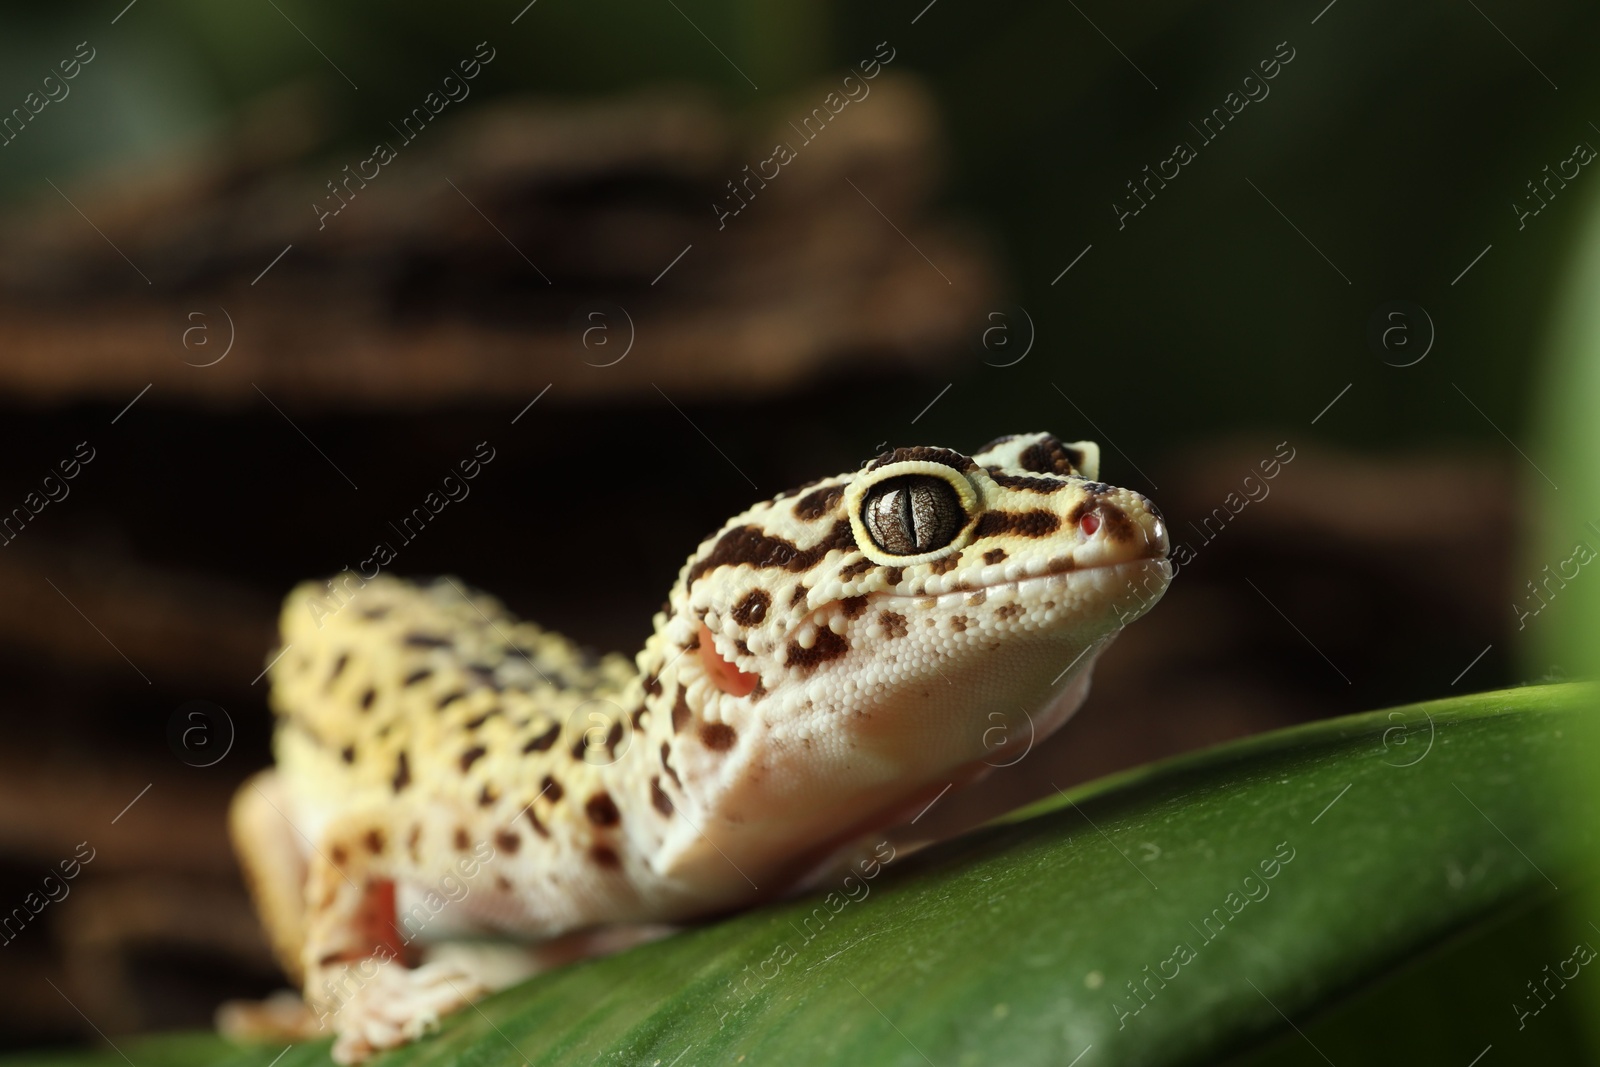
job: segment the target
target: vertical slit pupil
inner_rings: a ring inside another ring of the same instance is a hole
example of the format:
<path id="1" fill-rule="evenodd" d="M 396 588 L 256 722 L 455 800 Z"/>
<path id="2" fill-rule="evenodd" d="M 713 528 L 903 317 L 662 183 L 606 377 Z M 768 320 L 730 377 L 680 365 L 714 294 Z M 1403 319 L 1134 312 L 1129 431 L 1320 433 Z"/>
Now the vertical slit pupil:
<path id="1" fill-rule="evenodd" d="M 965 523 L 966 517 L 955 490 L 944 479 L 926 475 L 906 475 L 885 480 L 870 491 L 863 503 L 862 520 L 874 543 L 883 550 L 897 555 L 914 555 L 938 549 L 950 543 Z"/>

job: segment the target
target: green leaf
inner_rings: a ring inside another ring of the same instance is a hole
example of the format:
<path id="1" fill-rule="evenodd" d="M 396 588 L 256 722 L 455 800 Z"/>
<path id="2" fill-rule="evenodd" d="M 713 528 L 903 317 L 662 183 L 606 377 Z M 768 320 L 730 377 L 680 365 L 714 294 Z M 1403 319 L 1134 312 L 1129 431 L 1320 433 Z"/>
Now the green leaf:
<path id="1" fill-rule="evenodd" d="M 821 894 L 735 916 L 623 954 L 540 976 L 448 1019 L 438 1036 L 379 1059 L 378 1064 L 520 1067 L 524 1064 L 733 1064 L 1065 1065 L 1205 1063 L 1253 1045 L 1453 935 L 1549 895 L 1594 847 L 1594 818 L 1560 787 L 1580 733 L 1589 734 L 1600 689 L 1572 684 L 1484 694 L 1320 723 L 1247 740 L 1083 786 L 966 837 L 892 862 Z M 276 1045 L 218 1057 L 215 1062 L 263 1067 L 283 1050 Z M 327 1042 L 289 1050 L 278 1067 L 327 1063 Z M 109 1052 L 69 1061 L 100 1067 L 124 1062 Z M 178 1063 L 151 1053 L 134 1058 L 140 1067 Z"/>

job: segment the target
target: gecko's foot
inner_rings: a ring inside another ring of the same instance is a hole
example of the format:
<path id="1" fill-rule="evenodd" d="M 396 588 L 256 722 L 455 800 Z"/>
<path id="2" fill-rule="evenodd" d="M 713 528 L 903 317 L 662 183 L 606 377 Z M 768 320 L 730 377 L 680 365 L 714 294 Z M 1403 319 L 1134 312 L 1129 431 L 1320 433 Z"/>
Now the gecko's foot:
<path id="1" fill-rule="evenodd" d="M 365 979 L 332 1015 L 337 1037 L 332 1050 L 334 1061 L 346 1065 L 361 1063 L 375 1052 L 404 1045 L 435 1029 L 443 1016 L 452 1013 L 489 990 L 470 972 L 446 963 L 431 963 L 411 970 L 392 962 L 381 962 L 372 978 Z"/>
<path id="2" fill-rule="evenodd" d="M 304 1002 L 298 993 L 288 990 L 281 990 L 262 1000 L 228 1000 L 217 1009 L 216 1024 L 220 1033 L 233 1040 L 248 1043 L 281 1041 L 300 1042 L 313 1040 L 325 1033 L 319 1030 L 316 1013 Z"/>

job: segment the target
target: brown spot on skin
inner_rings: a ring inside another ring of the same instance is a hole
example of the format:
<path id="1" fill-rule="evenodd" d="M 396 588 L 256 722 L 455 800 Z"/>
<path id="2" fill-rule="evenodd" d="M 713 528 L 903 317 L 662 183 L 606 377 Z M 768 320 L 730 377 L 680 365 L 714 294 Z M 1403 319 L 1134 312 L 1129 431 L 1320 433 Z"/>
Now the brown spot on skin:
<path id="1" fill-rule="evenodd" d="M 844 598 L 839 603 L 842 611 L 846 618 L 854 619 L 861 615 L 866 609 L 869 597 L 863 595 Z"/>
<path id="2" fill-rule="evenodd" d="M 509 855 L 517 852 L 520 847 L 521 838 L 514 830 L 504 829 L 495 834 L 494 840 L 498 849 Z"/>
<path id="3" fill-rule="evenodd" d="M 590 856 L 597 866 L 609 870 L 616 870 L 621 868 L 621 860 L 615 850 L 604 844 L 595 844 L 590 851 Z"/>
<path id="4" fill-rule="evenodd" d="M 647 693 L 654 696 L 660 696 L 663 690 L 657 674 L 649 674 L 644 680 L 643 686 Z"/>
<path id="5" fill-rule="evenodd" d="M 753 701 L 759 700 L 768 693 L 763 683 L 759 681 L 749 695 Z"/>
<path id="6" fill-rule="evenodd" d="M 972 594 L 967 601 L 968 606 L 975 607 L 980 606 L 986 602 L 987 596 L 986 590 L 980 589 Z"/>
<path id="7" fill-rule="evenodd" d="M 1036 473 L 1067 475 L 1076 474 L 1083 461 L 1082 455 L 1076 450 L 1067 448 L 1055 437 L 1047 436 L 1042 440 L 1030 446 L 1019 455 L 1018 464 L 1022 469 Z"/>
<path id="8" fill-rule="evenodd" d="M 531 825 L 538 834 L 542 837 L 548 838 L 550 836 L 547 828 L 543 825 L 541 821 L 533 810 L 530 803 L 526 810 L 526 815 Z"/>
<path id="9" fill-rule="evenodd" d="M 341 751 L 341 759 L 347 764 L 353 764 L 355 760 L 356 751 L 353 745 L 347 745 Z"/>
<path id="10" fill-rule="evenodd" d="M 954 554 L 932 562 L 929 566 L 932 573 L 941 575 L 946 573 L 955 568 L 959 562 L 959 554 Z"/>
<path id="11" fill-rule="evenodd" d="M 494 668 L 483 664 L 472 664 L 465 669 L 471 675 L 471 680 L 476 687 L 489 688 L 499 692 L 503 688 L 500 684 Z M 565 683 L 557 678 L 551 678 L 552 683 L 558 688 L 566 688 Z"/>
<path id="12" fill-rule="evenodd" d="M 735 642 L 735 647 L 738 652 L 744 655 L 750 655 L 750 650 L 747 642 L 742 639 L 737 639 Z"/>
<path id="13" fill-rule="evenodd" d="M 474 762 L 486 754 L 486 748 L 480 745 L 471 747 L 462 752 L 460 759 L 461 772 L 466 773 Z"/>
<path id="14" fill-rule="evenodd" d="M 348 860 L 348 855 L 345 849 L 341 846 L 334 846 L 330 852 L 330 857 L 334 865 L 341 868 L 345 866 Z"/>
<path id="15" fill-rule="evenodd" d="M 417 632 L 406 634 L 404 642 L 407 646 L 425 648 L 442 648 L 451 647 L 451 640 L 446 637 Z"/>
<path id="16" fill-rule="evenodd" d="M 674 733 L 681 732 L 683 728 L 690 720 L 692 713 L 686 702 L 686 689 L 680 685 L 678 689 L 671 715 L 671 724 Z"/>
<path id="17" fill-rule="evenodd" d="M 482 714 L 467 721 L 463 724 L 465 729 L 470 731 L 475 730 L 482 726 L 489 718 L 502 714 L 501 708 L 492 708 Z"/>
<path id="18" fill-rule="evenodd" d="M 495 883 L 498 890 L 502 892 L 509 892 L 512 888 L 511 882 L 503 875 L 496 875 Z"/>
<path id="19" fill-rule="evenodd" d="M 1032 538 L 1043 537 L 1055 533 L 1061 526 L 1061 518 L 1051 511 L 1036 509 L 1023 512 L 987 511 L 979 518 L 974 536 L 978 539 L 1004 534 L 1012 534 Z"/>
<path id="20" fill-rule="evenodd" d="M 839 577 L 846 580 L 859 577 L 877 565 L 871 560 L 864 557 L 840 568 Z"/>
<path id="21" fill-rule="evenodd" d="M 669 759 L 671 752 L 671 748 L 669 743 L 663 742 L 660 749 L 660 759 L 663 768 L 678 786 L 681 790 L 682 784 L 676 772 L 670 764 Z"/>
<path id="22" fill-rule="evenodd" d="M 455 847 L 458 851 L 467 851 L 470 846 L 470 839 L 466 830 L 461 827 L 457 827 L 454 832 L 453 840 Z"/>
<path id="23" fill-rule="evenodd" d="M 792 641 L 787 645 L 786 666 L 810 669 L 820 664 L 842 656 L 849 651 L 849 645 L 843 637 L 824 627 L 819 629 L 813 646 L 807 649 Z"/>
<path id="24" fill-rule="evenodd" d="M 439 699 L 437 703 L 437 710 L 442 711 L 447 708 L 450 704 L 458 700 L 463 699 L 466 695 L 465 691 L 459 690 L 455 690 Z"/>
<path id="25" fill-rule="evenodd" d="M 690 566 L 685 582 L 686 592 L 706 572 L 722 566 L 747 565 L 757 568 L 780 568 L 793 573 L 804 573 L 834 550 L 847 550 L 855 546 L 849 521 L 839 519 L 825 536 L 815 545 L 802 549 L 785 539 L 769 535 L 758 527 L 750 525 L 740 526 L 723 534 L 708 554 Z"/>
<path id="26" fill-rule="evenodd" d="M 481 807 L 491 807 L 499 798 L 499 793 L 490 785 L 486 783 L 480 792 L 478 802 Z"/>
<path id="27" fill-rule="evenodd" d="M 997 484 L 1007 488 L 1046 494 L 1057 492 L 1074 484 L 1068 481 L 1055 479 L 1013 475 L 1009 475 L 995 468 L 990 468 L 990 475 Z"/>
<path id="28" fill-rule="evenodd" d="M 527 754 L 537 751 L 548 751 L 558 739 L 561 731 L 560 723 L 553 723 L 545 732 L 527 742 L 523 749 L 523 753 Z"/>
<path id="29" fill-rule="evenodd" d="M 732 748 L 737 740 L 737 734 L 731 727 L 723 723 L 706 723 L 701 726 L 698 732 L 700 742 L 711 751 L 724 752 Z"/>
<path id="30" fill-rule="evenodd" d="M 369 687 L 364 693 L 360 701 L 360 706 L 363 711 L 369 711 L 375 701 L 376 695 L 375 689 Z"/>
<path id="31" fill-rule="evenodd" d="M 408 786 L 411 780 L 408 757 L 407 753 L 403 751 L 398 754 L 396 770 L 392 782 L 393 791 L 398 794 Z"/>
<path id="32" fill-rule="evenodd" d="M 340 676 L 348 662 L 349 657 L 348 653 L 341 653 L 336 659 L 328 680 L 328 684 L 330 688 L 334 681 Z"/>
<path id="33" fill-rule="evenodd" d="M 541 784 L 541 794 L 546 797 L 553 804 L 560 801 L 564 795 L 564 789 L 551 775 L 544 775 Z"/>
<path id="34" fill-rule="evenodd" d="M 951 618 L 951 624 L 954 631 L 958 633 L 966 632 L 969 620 L 965 615 L 956 615 Z"/>
<path id="35" fill-rule="evenodd" d="M 633 710 L 630 716 L 632 726 L 636 730 L 643 729 L 643 719 L 647 709 L 641 705 Z"/>
<path id="36" fill-rule="evenodd" d="M 1002 562 L 1007 558 L 1007 554 L 1005 550 L 1001 548 L 995 548 L 985 552 L 982 557 L 985 564 L 992 565 L 998 564 Z"/>
<path id="37" fill-rule="evenodd" d="M 1046 575 L 1070 572 L 1075 569 L 1075 561 L 1071 556 L 1054 558 L 1048 561 L 1045 568 Z"/>
<path id="38" fill-rule="evenodd" d="M 898 567 L 890 567 L 885 570 L 884 575 L 884 579 L 886 583 L 892 586 L 896 586 L 902 581 L 904 573 L 904 568 Z"/>
<path id="39" fill-rule="evenodd" d="M 412 686 L 423 681 L 432 676 L 433 672 L 431 668 L 420 668 L 407 675 L 403 680 L 402 685 L 406 687 Z"/>
<path id="40" fill-rule="evenodd" d="M 407 850 L 413 862 L 420 862 L 419 851 L 419 845 L 421 833 L 421 826 L 414 824 L 411 829 L 407 837 Z"/>
<path id="41" fill-rule="evenodd" d="M 603 790 L 590 796 L 585 803 L 584 808 L 585 814 L 591 823 L 601 827 L 614 827 L 620 823 L 620 813 L 611 795 Z"/>
<path id="42" fill-rule="evenodd" d="M 375 621 L 385 618 L 390 612 L 390 606 L 384 605 L 364 609 L 362 613 L 365 618 Z"/>
<path id="43" fill-rule="evenodd" d="M 659 776 L 651 776 L 651 796 L 652 804 L 659 813 L 664 816 L 673 815 L 674 805 L 671 799 L 661 787 Z"/>
<path id="44" fill-rule="evenodd" d="M 1132 542 L 1141 536 L 1141 531 L 1137 523 L 1128 516 L 1126 512 L 1117 506 L 1108 502 L 1102 502 L 1099 507 L 1099 512 L 1103 520 L 1106 533 L 1111 540 L 1120 543 Z"/>
<path id="45" fill-rule="evenodd" d="M 972 470 L 977 466 L 970 458 L 948 449 L 922 446 L 897 448 L 876 458 L 866 469 L 870 471 L 892 463 L 912 461 L 928 461 L 948 466 L 958 471 Z"/>
<path id="46" fill-rule="evenodd" d="M 764 621 L 771 604 L 771 595 L 765 589 L 754 589 L 745 595 L 733 609 L 732 614 L 734 621 L 743 626 L 758 625 Z"/>
<path id="47" fill-rule="evenodd" d="M 790 607 L 802 604 L 805 600 L 809 590 L 807 586 L 802 583 L 796 586 L 790 600 Z"/>
<path id="48" fill-rule="evenodd" d="M 386 845 L 386 839 L 381 829 L 374 828 L 367 831 L 363 838 L 363 842 L 368 851 L 374 855 L 382 855 Z"/>
<path id="49" fill-rule="evenodd" d="M 1007 604 L 1001 606 L 996 613 L 997 617 L 1002 620 L 1010 620 L 1022 614 L 1023 610 L 1022 606 L 1017 604 Z"/>
<path id="50" fill-rule="evenodd" d="M 588 747 L 586 733 L 580 733 L 576 738 L 570 750 L 572 757 L 576 760 L 583 761 L 586 756 Z"/>
<path id="51" fill-rule="evenodd" d="M 796 517 L 806 521 L 815 521 L 824 517 L 835 509 L 844 492 L 844 485 L 837 484 L 817 489 L 801 497 L 794 505 L 793 512 Z"/>
<path id="52" fill-rule="evenodd" d="M 611 725 L 606 741 L 606 747 L 609 755 L 615 758 L 617 745 L 621 742 L 624 732 L 623 720 L 619 719 Z"/>
<path id="53" fill-rule="evenodd" d="M 890 638 L 900 638 L 906 636 L 908 629 L 906 618 L 902 615 L 889 611 L 882 611 L 878 617 L 878 624 Z"/>

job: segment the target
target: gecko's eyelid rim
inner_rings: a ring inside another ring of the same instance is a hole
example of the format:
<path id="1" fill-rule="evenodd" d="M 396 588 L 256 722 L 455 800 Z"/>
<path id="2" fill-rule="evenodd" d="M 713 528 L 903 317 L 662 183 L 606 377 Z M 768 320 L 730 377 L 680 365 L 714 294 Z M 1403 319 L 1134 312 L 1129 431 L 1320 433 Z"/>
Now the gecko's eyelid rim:
<path id="1" fill-rule="evenodd" d="M 856 545 L 867 558 L 882 565 L 903 566 L 929 562 L 961 549 L 970 541 L 982 508 L 977 489 L 964 473 L 940 462 L 917 459 L 888 464 L 855 481 L 846 491 L 844 503 Z"/>

